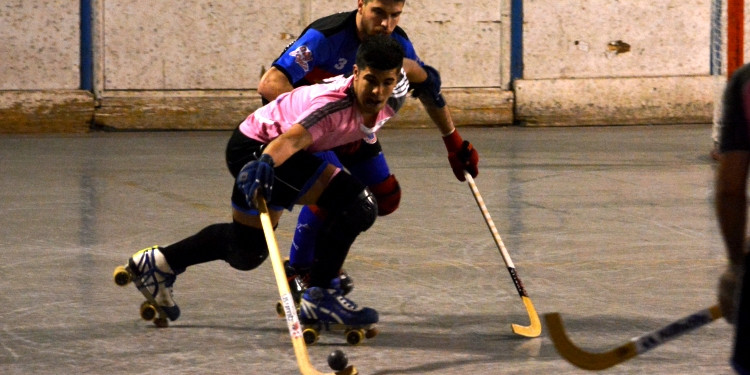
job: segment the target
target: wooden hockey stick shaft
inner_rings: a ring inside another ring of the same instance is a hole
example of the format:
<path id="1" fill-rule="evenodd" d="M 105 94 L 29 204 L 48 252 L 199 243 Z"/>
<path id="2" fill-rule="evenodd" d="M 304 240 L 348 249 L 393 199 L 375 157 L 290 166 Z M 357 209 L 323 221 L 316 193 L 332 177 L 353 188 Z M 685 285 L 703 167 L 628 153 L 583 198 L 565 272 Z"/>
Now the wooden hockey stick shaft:
<path id="1" fill-rule="evenodd" d="M 684 317 L 652 332 L 636 337 L 617 347 L 603 352 L 588 352 L 577 347 L 567 336 L 559 313 L 544 314 L 549 335 L 558 353 L 570 363 L 580 368 L 588 370 L 603 370 L 619 364 L 659 346 L 664 343 L 712 322 L 722 316 L 718 304 Z"/>
<path id="2" fill-rule="evenodd" d="M 512 331 L 517 334 L 528 337 L 537 337 L 541 334 L 542 326 L 538 315 L 533 304 L 516 272 L 515 267 L 505 246 L 471 175 L 465 170 L 464 175 L 472 192 L 476 202 L 492 235 L 505 263 L 514 284 L 523 302 L 528 314 L 530 321 L 530 326 L 523 326 L 515 324 L 511 324 Z"/>
<path id="3" fill-rule="evenodd" d="M 304 375 L 355 375 L 359 372 L 352 366 L 349 366 L 343 370 L 333 373 L 322 373 L 315 369 L 310 362 L 295 304 L 291 294 L 276 239 L 272 222 L 268 210 L 265 199 L 258 195 L 255 204 L 260 213 L 260 217 L 276 281 L 279 292 L 284 309 L 290 336 L 294 349 L 300 371 Z"/>

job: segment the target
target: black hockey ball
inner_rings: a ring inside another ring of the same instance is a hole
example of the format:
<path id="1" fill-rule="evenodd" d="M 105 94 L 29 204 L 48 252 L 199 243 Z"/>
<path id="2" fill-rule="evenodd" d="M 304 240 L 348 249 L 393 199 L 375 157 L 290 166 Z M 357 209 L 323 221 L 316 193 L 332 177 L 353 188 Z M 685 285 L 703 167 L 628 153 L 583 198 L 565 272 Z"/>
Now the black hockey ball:
<path id="1" fill-rule="evenodd" d="M 348 359 L 345 353 L 341 350 L 337 349 L 330 353 L 327 359 L 329 365 L 332 370 L 336 371 L 340 371 L 345 369 L 348 363 Z"/>

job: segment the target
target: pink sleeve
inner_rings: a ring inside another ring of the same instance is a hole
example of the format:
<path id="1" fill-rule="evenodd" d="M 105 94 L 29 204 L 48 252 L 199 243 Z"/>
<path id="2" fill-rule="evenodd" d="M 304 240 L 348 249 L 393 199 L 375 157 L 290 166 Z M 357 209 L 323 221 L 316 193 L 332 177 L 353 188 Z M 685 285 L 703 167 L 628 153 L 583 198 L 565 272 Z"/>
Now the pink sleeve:
<path id="1" fill-rule="evenodd" d="M 312 100 L 311 102 L 307 103 L 307 108 L 303 110 L 300 114 L 294 121 L 295 124 L 301 124 L 311 133 L 314 143 L 322 137 L 329 129 L 332 123 L 330 114 L 328 115 L 322 113 L 321 108 L 331 102 L 320 97 Z M 312 122 L 309 126 L 304 123 L 309 123 Z"/>

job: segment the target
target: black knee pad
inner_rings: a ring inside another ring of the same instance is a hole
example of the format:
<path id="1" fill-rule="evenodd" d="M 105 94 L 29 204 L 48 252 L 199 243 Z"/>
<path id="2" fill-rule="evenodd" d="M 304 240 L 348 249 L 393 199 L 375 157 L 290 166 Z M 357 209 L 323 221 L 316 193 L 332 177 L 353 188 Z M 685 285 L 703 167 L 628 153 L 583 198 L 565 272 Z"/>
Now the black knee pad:
<path id="1" fill-rule="evenodd" d="M 268 249 L 263 230 L 250 227 L 234 222 L 231 226 L 231 232 L 229 245 L 224 260 L 234 268 L 243 271 L 248 271 L 257 267 L 263 263 L 268 256 Z"/>
<path id="2" fill-rule="evenodd" d="M 377 218 L 378 210 L 376 199 L 372 193 L 367 187 L 351 176 L 345 173 L 338 173 L 318 200 L 317 205 L 327 212 L 326 218 L 318 234 L 315 244 L 315 259 L 311 271 L 311 285 L 326 287 L 339 272 L 347 256 L 350 247 L 360 233 L 365 231 L 371 227 Z"/>
<path id="3" fill-rule="evenodd" d="M 350 175 L 345 173 L 339 173 L 334 177 L 318 200 L 317 205 L 328 212 L 328 220 L 340 231 L 347 235 L 355 236 L 371 227 L 378 215 L 378 208 L 376 198 L 368 188 Z"/>

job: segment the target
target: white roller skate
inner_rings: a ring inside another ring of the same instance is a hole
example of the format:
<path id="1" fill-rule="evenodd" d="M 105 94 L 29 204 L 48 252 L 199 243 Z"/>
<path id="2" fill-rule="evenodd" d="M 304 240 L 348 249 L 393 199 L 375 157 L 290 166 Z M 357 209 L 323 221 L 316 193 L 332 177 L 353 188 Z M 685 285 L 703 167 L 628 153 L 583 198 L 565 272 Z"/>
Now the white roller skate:
<path id="1" fill-rule="evenodd" d="M 141 306 L 140 310 L 141 316 L 144 320 L 153 320 L 155 325 L 165 328 L 168 324 L 167 319 L 173 321 L 179 318 L 180 310 L 172 295 L 172 289 L 176 276 L 157 245 L 135 253 L 128 261 L 128 265 L 116 267 L 113 277 L 116 284 L 123 286 L 132 281 L 138 290 L 143 294 L 146 299 Z"/>
<path id="2" fill-rule="evenodd" d="M 362 342 L 364 338 L 371 338 L 377 335 L 379 331 L 374 327 L 379 318 L 376 310 L 366 307 L 359 307 L 351 300 L 343 296 L 343 291 L 337 287 L 338 283 L 332 282 L 330 289 L 317 287 L 308 288 L 302 296 L 300 310 L 300 321 L 303 326 L 303 336 L 307 344 L 312 344 L 317 341 L 322 330 L 331 331 L 343 331 L 347 342 L 352 345 L 356 345 Z"/>

